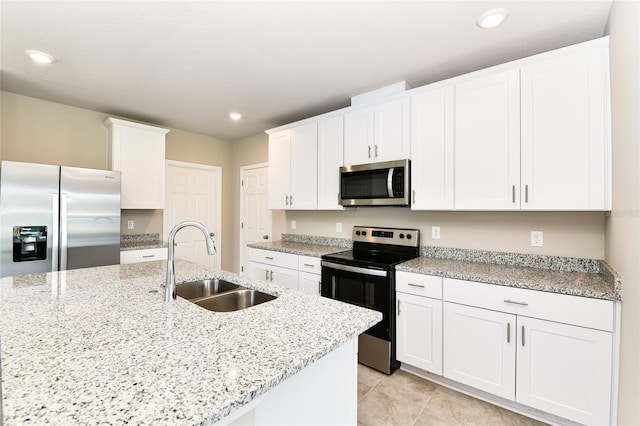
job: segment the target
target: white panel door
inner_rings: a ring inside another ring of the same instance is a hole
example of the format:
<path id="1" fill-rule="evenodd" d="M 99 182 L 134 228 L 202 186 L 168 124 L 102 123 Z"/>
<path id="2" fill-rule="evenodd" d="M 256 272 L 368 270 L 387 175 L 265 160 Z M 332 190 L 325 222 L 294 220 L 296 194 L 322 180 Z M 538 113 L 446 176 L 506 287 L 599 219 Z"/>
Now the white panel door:
<path id="1" fill-rule="evenodd" d="M 290 130 L 285 130 L 280 132 L 269 135 L 268 150 L 268 159 L 269 163 L 268 176 L 269 198 L 269 207 L 272 209 L 285 209 L 289 208 L 289 197 L 291 193 L 290 178 L 291 180 L 291 159 Z"/>
<path id="2" fill-rule="evenodd" d="M 291 161 L 290 167 L 291 171 L 289 209 L 300 210 L 315 210 L 317 207 L 317 184 L 318 180 L 317 171 L 318 164 L 317 155 L 317 122 L 313 122 L 290 129 Z"/>
<path id="3" fill-rule="evenodd" d="M 374 111 L 374 133 L 373 160 L 377 162 L 399 160 L 410 158 L 410 99 L 406 97 L 400 99 L 388 102 L 375 106 Z"/>
<path id="4" fill-rule="evenodd" d="M 396 296 L 398 305 L 396 313 L 397 359 L 402 362 L 439 375 L 442 373 L 442 300 L 434 299 L 397 292 Z"/>
<path id="5" fill-rule="evenodd" d="M 520 208 L 520 119 L 519 70 L 515 69 L 462 83 L 455 86 L 455 180 L 455 208 L 462 210 L 512 210 Z"/>
<path id="6" fill-rule="evenodd" d="M 343 210 L 344 208 L 340 205 L 338 200 L 340 188 L 339 173 L 339 168 L 344 165 L 343 157 L 344 137 L 344 120 L 343 115 L 318 120 L 318 204 L 317 208 L 320 210 Z"/>
<path id="7" fill-rule="evenodd" d="M 444 376 L 448 378 L 504 398 L 511 400 L 515 399 L 516 337 L 516 316 L 509 314 L 445 302 L 444 307 Z"/>
<path id="8" fill-rule="evenodd" d="M 268 241 L 272 239 L 271 234 L 271 212 L 268 205 L 268 167 L 266 163 L 256 165 L 241 167 L 241 185 L 240 189 L 241 195 L 241 211 L 240 248 L 240 271 L 241 275 L 249 275 L 247 245 L 251 243 Z"/>
<path id="9" fill-rule="evenodd" d="M 167 161 L 166 172 L 166 197 L 163 224 L 164 239 L 166 240 L 172 228 L 180 222 L 194 220 L 203 223 L 213 236 L 217 251 L 212 257 L 207 254 L 204 237 L 201 231 L 192 227 L 183 228 L 176 235 L 175 257 L 184 259 L 203 264 L 215 269 L 221 269 L 222 244 L 221 231 L 221 179 L 222 169 L 218 167 L 173 161 Z"/>
<path id="10" fill-rule="evenodd" d="M 453 86 L 416 95 L 411 98 L 411 158 L 412 210 L 449 210 L 454 208 L 453 192 L 454 188 L 453 172 L 454 152 Z"/>
<path id="11" fill-rule="evenodd" d="M 521 70 L 522 86 L 522 191 L 523 195 L 521 208 L 533 210 L 610 210 L 606 188 L 608 183 L 607 166 L 609 143 L 607 80 L 607 62 L 604 50 L 595 50 L 552 59 L 525 67 Z"/>
<path id="12" fill-rule="evenodd" d="M 610 415 L 612 359 L 612 333 L 597 330 L 518 316 L 518 332 L 517 357 L 518 363 L 516 401 L 527 405 L 583 424 L 598 425 L 610 424 Z"/>

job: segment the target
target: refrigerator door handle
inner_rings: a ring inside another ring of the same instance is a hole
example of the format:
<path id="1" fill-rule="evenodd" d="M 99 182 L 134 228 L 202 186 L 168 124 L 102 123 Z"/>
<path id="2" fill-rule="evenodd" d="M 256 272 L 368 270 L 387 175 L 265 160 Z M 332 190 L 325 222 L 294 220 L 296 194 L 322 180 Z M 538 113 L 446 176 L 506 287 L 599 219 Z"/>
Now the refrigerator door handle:
<path id="1" fill-rule="evenodd" d="M 50 234 L 52 241 L 51 247 L 52 271 L 56 273 L 59 269 L 58 267 L 59 239 L 60 234 L 59 229 L 58 215 L 59 213 L 59 194 L 55 192 L 52 196 L 52 208 L 53 214 L 52 229 Z"/>
<path id="2" fill-rule="evenodd" d="M 60 270 L 63 271 L 67 270 L 67 250 L 68 246 L 67 235 L 67 221 L 68 217 L 67 206 L 67 193 L 61 193 L 60 196 Z"/>

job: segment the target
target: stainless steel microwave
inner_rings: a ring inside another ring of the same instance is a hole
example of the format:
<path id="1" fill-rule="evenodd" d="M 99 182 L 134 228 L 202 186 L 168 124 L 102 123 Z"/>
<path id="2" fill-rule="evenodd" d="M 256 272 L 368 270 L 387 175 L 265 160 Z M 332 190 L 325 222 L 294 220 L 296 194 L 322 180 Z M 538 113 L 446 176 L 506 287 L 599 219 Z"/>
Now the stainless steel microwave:
<path id="1" fill-rule="evenodd" d="M 340 184 L 339 203 L 344 206 L 408 206 L 410 202 L 410 160 L 393 161 L 340 167 Z"/>

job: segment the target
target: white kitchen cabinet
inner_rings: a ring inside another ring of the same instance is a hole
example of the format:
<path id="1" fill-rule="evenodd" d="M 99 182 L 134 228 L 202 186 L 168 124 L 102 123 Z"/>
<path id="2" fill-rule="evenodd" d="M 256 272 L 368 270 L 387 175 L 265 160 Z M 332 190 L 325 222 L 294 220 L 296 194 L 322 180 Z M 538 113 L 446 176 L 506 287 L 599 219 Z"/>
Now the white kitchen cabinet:
<path id="1" fill-rule="evenodd" d="M 601 44 L 589 50 L 550 58 L 521 68 L 521 208 L 529 210 L 610 210 L 609 150 L 610 144 L 608 88 L 608 66 L 607 51 Z"/>
<path id="2" fill-rule="evenodd" d="M 252 279 L 260 280 L 270 282 L 283 287 L 298 289 L 298 255 L 267 250 L 248 248 L 249 270 L 249 274 Z"/>
<path id="3" fill-rule="evenodd" d="M 582 424 L 609 424 L 611 420 L 611 407 L 612 401 L 614 304 L 610 301 L 485 284 L 445 278 L 443 287 L 444 309 L 444 376 L 493 394 Z"/>
<path id="4" fill-rule="evenodd" d="M 411 173 L 412 195 L 411 210 L 451 210 L 454 206 L 454 106 L 453 98 L 454 94 L 452 86 L 413 95 L 411 99 Z"/>
<path id="5" fill-rule="evenodd" d="M 317 122 L 314 121 L 275 133 L 269 135 L 268 155 L 269 159 L 269 199 L 270 209 L 303 210 L 317 208 L 317 139 L 318 133 Z"/>
<path id="6" fill-rule="evenodd" d="M 394 100 L 380 103 L 374 106 L 357 109 L 344 114 L 344 165 L 350 165 L 406 159 L 410 157 L 410 101 L 408 97 L 404 97 Z"/>
<path id="7" fill-rule="evenodd" d="M 344 155 L 344 118 L 342 114 L 334 117 L 325 118 L 318 121 L 318 179 L 317 183 L 318 187 L 317 191 L 318 197 L 318 210 L 341 210 L 345 209 L 339 203 L 339 193 L 340 187 L 339 172 L 339 168 L 344 165 L 343 157 Z"/>
<path id="8" fill-rule="evenodd" d="M 481 77 L 455 85 L 455 208 L 461 210 L 515 210 L 520 208 L 520 100 L 519 69 L 513 69 Z"/>
<path id="9" fill-rule="evenodd" d="M 108 118 L 104 123 L 109 131 L 109 153 L 112 170 L 121 172 L 121 209 L 164 209 L 165 187 L 165 136 L 170 130 L 114 118 Z"/>
<path id="10" fill-rule="evenodd" d="M 120 254 L 120 264 L 126 264 L 159 260 L 166 260 L 168 252 L 167 248 L 152 248 L 150 249 L 131 250 L 121 251 Z"/>
<path id="11" fill-rule="evenodd" d="M 320 295 L 321 275 L 312 273 L 304 272 L 299 271 L 298 276 L 298 286 L 297 288 L 305 293 L 315 295 Z"/>
<path id="12" fill-rule="evenodd" d="M 396 271 L 396 357 L 401 362 L 438 375 L 442 375 L 442 278 L 402 271 Z"/>

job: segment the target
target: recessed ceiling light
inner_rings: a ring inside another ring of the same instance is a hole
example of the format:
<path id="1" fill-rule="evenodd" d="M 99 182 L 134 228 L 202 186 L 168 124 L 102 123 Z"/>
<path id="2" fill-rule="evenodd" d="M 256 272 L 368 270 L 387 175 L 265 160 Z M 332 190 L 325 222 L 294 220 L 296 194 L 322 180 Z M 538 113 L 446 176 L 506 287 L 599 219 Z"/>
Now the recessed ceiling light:
<path id="1" fill-rule="evenodd" d="M 50 64 L 55 61 L 55 58 L 47 53 L 35 50 L 26 50 L 26 54 L 34 61 L 41 64 Z"/>
<path id="2" fill-rule="evenodd" d="M 231 112 L 230 114 L 229 112 L 229 116 L 232 120 L 236 121 L 241 119 L 242 118 L 242 114 L 237 112 Z"/>
<path id="3" fill-rule="evenodd" d="M 509 14 L 508 10 L 505 8 L 495 8 L 485 12 L 478 17 L 477 21 L 477 25 L 482 28 L 492 28 L 497 26 L 504 22 L 507 18 Z"/>

